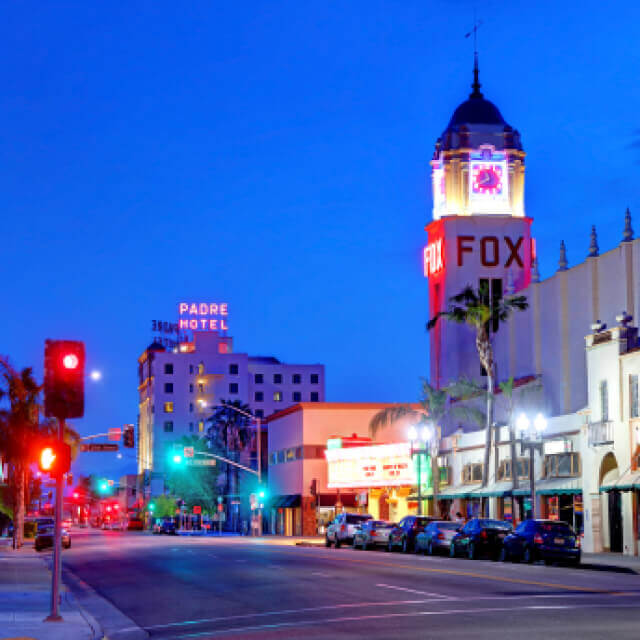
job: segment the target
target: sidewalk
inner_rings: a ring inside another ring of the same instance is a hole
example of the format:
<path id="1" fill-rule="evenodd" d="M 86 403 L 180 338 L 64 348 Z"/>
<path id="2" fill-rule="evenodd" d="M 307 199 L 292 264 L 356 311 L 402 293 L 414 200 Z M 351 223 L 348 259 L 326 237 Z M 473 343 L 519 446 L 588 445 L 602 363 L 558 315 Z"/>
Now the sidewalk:
<path id="1" fill-rule="evenodd" d="M 100 630 L 91 626 L 94 622 L 90 617 L 80 610 L 72 594 L 62 584 L 60 612 L 63 618 L 63 622 L 43 622 L 50 611 L 51 574 L 45 563 L 45 556 L 37 555 L 30 547 L 16 552 L 8 550 L 2 545 L 0 549 L 0 640 L 8 638 L 32 638 L 36 640 L 92 640 L 101 636 Z"/>
<path id="2" fill-rule="evenodd" d="M 614 570 L 640 574 L 640 556 L 634 556 L 624 555 L 620 553 L 582 553 L 581 563 L 585 566 L 597 570 Z"/>

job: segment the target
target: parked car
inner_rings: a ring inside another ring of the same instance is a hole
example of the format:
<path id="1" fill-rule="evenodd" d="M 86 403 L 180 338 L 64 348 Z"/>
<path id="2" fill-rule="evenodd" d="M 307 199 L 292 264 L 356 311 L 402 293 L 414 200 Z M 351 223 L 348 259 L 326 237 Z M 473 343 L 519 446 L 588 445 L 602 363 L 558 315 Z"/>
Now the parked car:
<path id="1" fill-rule="evenodd" d="M 425 516 L 419 516 L 411 515 L 404 518 L 393 528 L 389 535 L 387 550 L 392 552 L 396 547 L 400 547 L 404 553 L 416 550 L 415 544 L 416 536 L 423 531 L 426 526 L 436 518 Z"/>
<path id="2" fill-rule="evenodd" d="M 46 523 L 44 524 L 39 524 L 34 544 L 35 550 L 38 551 L 49 547 L 53 547 L 54 541 L 54 526 Z M 61 536 L 62 547 L 68 549 L 71 545 L 71 538 L 68 530 L 62 528 L 62 538 Z"/>
<path id="3" fill-rule="evenodd" d="M 157 518 L 153 526 L 152 532 L 155 534 L 165 534 L 176 535 L 177 533 L 175 522 L 172 518 Z"/>
<path id="4" fill-rule="evenodd" d="M 371 547 L 380 546 L 386 547 L 391 530 L 397 525 L 386 521 L 371 519 L 364 522 L 356 527 L 353 538 L 353 545 L 354 549 L 359 547 L 365 550 Z"/>
<path id="5" fill-rule="evenodd" d="M 462 552 L 470 559 L 475 559 L 482 555 L 488 555 L 495 559 L 499 557 L 505 537 L 513 530 L 510 523 L 506 521 L 481 518 L 473 518 L 464 525 L 459 532 L 452 537 L 450 547 L 450 556 L 455 557 Z"/>
<path id="6" fill-rule="evenodd" d="M 461 528 L 461 524 L 457 522 L 438 520 L 428 523 L 423 532 L 420 532 L 416 537 L 415 543 L 416 547 L 416 552 L 424 552 L 429 555 L 439 551 L 444 551 L 449 552 L 452 538 Z"/>
<path id="7" fill-rule="evenodd" d="M 371 514 L 340 513 L 327 528 L 325 539 L 325 546 L 330 547 L 332 543 L 338 548 L 344 543 L 352 543 L 356 527 L 366 521 L 372 519 Z"/>
<path id="8" fill-rule="evenodd" d="M 62 527 L 65 529 L 69 530 L 71 527 L 73 523 L 71 518 L 65 518 L 62 522 Z"/>
<path id="9" fill-rule="evenodd" d="M 562 521 L 535 519 L 521 522 L 513 532 L 505 538 L 500 560 L 522 561 L 529 563 L 539 560 L 550 562 L 555 560 L 562 561 L 575 565 L 580 564 L 581 552 L 580 538 L 568 524 Z"/>

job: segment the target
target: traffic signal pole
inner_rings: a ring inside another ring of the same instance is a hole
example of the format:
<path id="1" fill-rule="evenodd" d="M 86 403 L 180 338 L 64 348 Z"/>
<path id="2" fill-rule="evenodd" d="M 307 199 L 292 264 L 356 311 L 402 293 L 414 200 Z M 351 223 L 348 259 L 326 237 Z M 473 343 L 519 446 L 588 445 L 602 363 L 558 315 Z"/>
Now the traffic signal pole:
<path id="1" fill-rule="evenodd" d="M 59 613 L 59 597 L 61 574 L 61 531 L 63 504 L 63 473 L 59 472 L 56 476 L 56 493 L 55 506 L 54 529 L 53 566 L 52 576 L 51 605 L 50 614 L 44 621 L 58 622 L 63 620 Z M 63 442 L 64 435 L 65 419 L 58 419 L 59 428 L 58 439 Z"/>

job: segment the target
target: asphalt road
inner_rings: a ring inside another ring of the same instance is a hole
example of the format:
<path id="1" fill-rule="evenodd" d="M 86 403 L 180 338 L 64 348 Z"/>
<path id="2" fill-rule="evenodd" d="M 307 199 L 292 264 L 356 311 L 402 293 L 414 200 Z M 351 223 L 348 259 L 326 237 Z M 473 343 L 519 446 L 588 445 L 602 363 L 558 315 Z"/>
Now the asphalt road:
<path id="1" fill-rule="evenodd" d="M 63 553 L 64 564 L 141 627 L 154 639 L 205 638 L 332 638 L 452 638 L 603 639 L 640 639 L 640 575 L 541 565 L 528 565 L 409 555 L 379 551 L 298 547 L 273 539 L 228 538 L 204 539 L 81 530 L 73 538 L 73 548 Z"/>

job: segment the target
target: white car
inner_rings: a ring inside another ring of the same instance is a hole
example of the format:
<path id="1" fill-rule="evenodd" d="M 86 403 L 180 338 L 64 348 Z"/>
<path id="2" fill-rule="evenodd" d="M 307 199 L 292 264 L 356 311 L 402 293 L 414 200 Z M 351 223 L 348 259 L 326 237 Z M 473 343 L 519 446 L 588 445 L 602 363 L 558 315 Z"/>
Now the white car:
<path id="1" fill-rule="evenodd" d="M 325 540 L 326 547 L 330 547 L 333 543 L 337 549 L 343 543 L 351 544 L 357 527 L 363 523 L 373 518 L 368 514 L 344 513 L 340 513 L 327 528 Z"/>
<path id="2" fill-rule="evenodd" d="M 379 546 L 387 547 L 390 532 L 397 525 L 386 521 L 370 519 L 357 526 L 354 535 L 352 544 L 354 549 L 360 548 L 366 550 L 369 548 Z"/>

